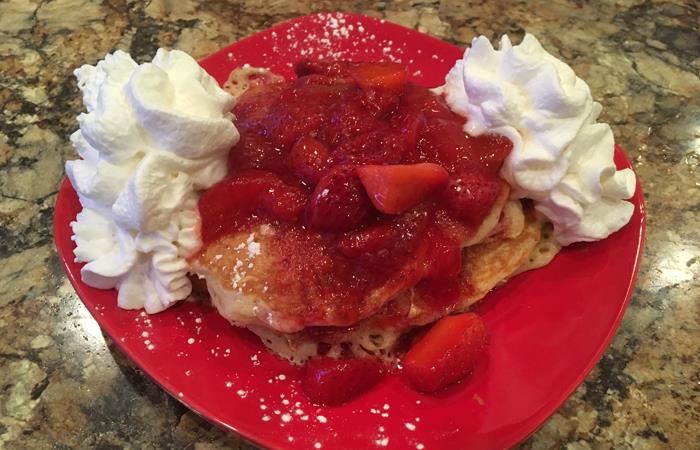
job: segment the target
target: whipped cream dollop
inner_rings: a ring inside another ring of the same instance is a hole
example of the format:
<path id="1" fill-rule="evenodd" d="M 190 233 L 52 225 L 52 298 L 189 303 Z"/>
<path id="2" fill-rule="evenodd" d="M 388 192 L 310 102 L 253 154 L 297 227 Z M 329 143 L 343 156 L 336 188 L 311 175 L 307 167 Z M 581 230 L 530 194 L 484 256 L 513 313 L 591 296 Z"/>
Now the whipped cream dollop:
<path id="1" fill-rule="evenodd" d="M 233 98 L 187 54 L 182 51 L 159 49 L 151 63 L 137 64 L 127 53 L 120 51 L 108 55 L 95 66 L 85 65 L 74 71 L 87 113 L 79 114 L 80 129 L 71 135 L 71 141 L 82 159 L 66 162 L 66 172 L 79 197 L 83 209 L 72 224 L 75 260 L 86 263 L 81 270 L 82 280 L 88 285 L 102 289 L 118 288 L 118 306 L 128 309 L 144 308 L 149 313 L 159 312 L 190 295 L 189 265 L 186 258 L 200 247 L 200 219 L 197 207 L 198 193 L 226 177 L 228 151 L 239 140 L 239 134 L 232 121 Z"/>
<path id="2" fill-rule="evenodd" d="M 534 199 L 536 209 L 553 222 L 555 239 L 564 246 L 577 241 L 600 240 L 618 230 L 630 220 L 635 206 L 626 200 L 633 196 L 636 184 L 632 169 L 617 170 L 614 163 L 614 139 L 609 125 L 596 122 L 602 106 L 593 101 L 589 86 L 566 64 L 545 51 L 534 36 L 526 34 L 521 44 L 513 46 L 507 36 L 503 36 L 497 51 L 483 35 L 475 39 L 446 77 L 445 85 L 438 88 L 453 111 L 467 118 L 464 131 L 473 136 L 487 133 L 504 135 L 512 141 L 514 147 L 502 167 L 501 176 L 511 185 L 514 197 Z"/>

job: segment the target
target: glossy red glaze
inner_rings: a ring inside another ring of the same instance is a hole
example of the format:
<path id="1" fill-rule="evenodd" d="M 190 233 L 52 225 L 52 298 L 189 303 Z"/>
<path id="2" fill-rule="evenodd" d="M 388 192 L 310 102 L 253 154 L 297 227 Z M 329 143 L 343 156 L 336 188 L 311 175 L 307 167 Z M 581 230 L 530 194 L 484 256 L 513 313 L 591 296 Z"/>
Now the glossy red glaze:
<path id="1" fill-rule="evenodd" d="M 121 310 L 116 306 L 116 292 L 91 288 L 80 282 L 80 264 L 74 263 L 70 224 L 81 208 L 72 187 L 66 180 L 59 191 L 53 220 L 56 246 L 69 279 L 87 308 L 120 349 L 174 397 L 214 423 L 268 448 L 312 448 L 317 441 L 325 448 L 377 448 L 376 440 L 387 438 L 388 448 L 415 448 L 419 442 L 427 448 L 462 448 L 501 449 L 513 446 L 535 431 L 564 401 L 597 362 L 617 329 L 632 292 L 643 244 L 645 216 L 640 184 L 634 197 L 635 211 L 630 223 L 604 241 L 570 246 L 562 251 L 550 265 L 542 269 L 522 274 L 490 293 L 476 309 L 490 331 L 489 350 L 469 379 L 435 395 L 418 394 L 403 377 L 389 375 L 375 388 L 342 407 L 314 407 L 300 391 L 301 370 L 267 353 L 252 334 L 232 327 L 205 304 L 185 302 L 151 318 L 148 326 L 138 312 Z M 341 16 L 357 30 L 362 26 L 365 40 L 355 35 L 333 37 L 330 46 L 310 37 L 329 31 L 327 15 L 297 18 L 238 42 L 201 61 L 203 66 L 222 83 L 232 68 L 247 63 L 268 68 L 290 77 L 293 63 L 303 56 L 300 52 L 313 48 L 319 54 L 359 60 L 385 60 L 384 48 L 392 41 L 392 50 L 408 67 L 411 80 L 426 86 L 437 86 L 456 59 L 462 55 L 462 49 L 412 30 L 364 16 L 350 15 Z M 282 396 L 310 416 L 303 422 L 292 409 L 282 403 Z M 632 166 L 619 147 L 614 155 L 619 168 Z M 270 421 L 263 421 L 264 413 L 277 409 L 293 418 L 286 424 L 279 415 L 269 414 Z M 153 350 L 144 345 L 142 331 L 148 331 Z M 386 418 L 375 412 L 387 404 Z M 407 119 L 402 123 L 409 132 L 414 124 Z M 405 423 L 416 424 L 416 430 L 408 431 Z M 260 410 L 261 397 L 268 409 Z M 321 415 L 327 420 L 324 424 L 316 418 Z"/>

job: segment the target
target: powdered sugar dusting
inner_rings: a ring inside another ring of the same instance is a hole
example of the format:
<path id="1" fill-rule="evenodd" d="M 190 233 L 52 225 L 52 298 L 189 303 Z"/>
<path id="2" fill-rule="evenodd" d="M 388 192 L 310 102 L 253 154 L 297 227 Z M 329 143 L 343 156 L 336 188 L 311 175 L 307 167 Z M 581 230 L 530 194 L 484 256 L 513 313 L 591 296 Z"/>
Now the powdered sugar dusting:
<path id="1" fill-rule="evenodd" d="M 321 59 L 358 59 L 358 53 L 365 53 L 365 59 L 386 60 L 402 63 L 408 48 L 406 42 L 395 42 L 391 39 L 383 38 L 375 33 L 367 31 L 364 25 L 351 16 L 343 13 L 322 13 L 305 19 L 314 23 L 310 30 L 295 23 L 284 29 L 272 32 L 266 37 L 271 41 L 273 54 L 286 53 L 289 60 L 293 61 L 300 58 Z M 289 62 L 288 67 L 293 66 Z M 374 51 L 380 49 L 378 53 Z"/>
<path id="2" fill-rule="evenodd" d="M 381 437 L 383 438 L 376 439 L 375 442 L 376 445 L 382 447 L 386 447 L 389 443 L 389 438 L 387 437 Z"/>

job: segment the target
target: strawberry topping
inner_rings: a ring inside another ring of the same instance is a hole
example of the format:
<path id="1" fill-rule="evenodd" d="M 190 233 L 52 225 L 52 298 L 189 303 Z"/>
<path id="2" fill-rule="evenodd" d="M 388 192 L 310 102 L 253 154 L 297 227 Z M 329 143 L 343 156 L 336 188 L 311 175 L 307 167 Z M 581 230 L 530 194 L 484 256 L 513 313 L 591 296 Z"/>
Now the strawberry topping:
<path id="1" fill-rule="evenodd" d="M 355 172 L 355 167 L 351 165 L 342 165 L 331 168 L 319 181 L 307 202 L 303 221 L 310 227 L 321 231 L 340 232 L 350 230 L 358 226 L 368 217 L 371 211 L 371 204 Z"/>

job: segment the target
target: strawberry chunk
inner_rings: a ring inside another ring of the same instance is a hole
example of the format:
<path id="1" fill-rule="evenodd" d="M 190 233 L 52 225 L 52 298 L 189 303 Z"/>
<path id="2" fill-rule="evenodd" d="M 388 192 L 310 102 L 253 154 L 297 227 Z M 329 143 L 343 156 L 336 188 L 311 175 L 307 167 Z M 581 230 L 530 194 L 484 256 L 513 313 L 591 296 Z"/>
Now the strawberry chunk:
<path id="1" fill-rule="evenodd" d="M 424 253 L 421 248 L 428 225 L 433 219 L 432 213 L 426 207 L 418 207 L 405 214 L 385 217 L 380 221 L 368 225 L 360 229 L 350 231 L 338 239 L 336 247 L 339 252 L 346 257 L 352 259 L 363 267 L 368 268 L 374 273 L 384 272 L 393 273 L 398 265 L 402 264 L 411 274 L 408 278 L 421 278 L 424 274 L 423 266 L 418 264 L 401 263 L 406 255 L 416 250 L 420 256 Z"/>
<path id="2" fill-rule="evenodd" d="M 349 102 L 336 105 L 327 114 L 327 119 L 323 126 L 319 129 L 316 137 L 331 147 L 336 147 L 362 134 L 369 133 L 376 129 L 377 125 L 374 118 L 361 109 L 363 107 L 354 102 Z"/>
<path id="3" fill-rule="evenodd" d="M 259 202 L 258 212 L 264 214 L 271 216 L 272 218 L 287 221 L 294 221 L 300 216 L 305 204 L 306 196 L 302 190 L 294 186 L 289 185 L 278 179 L 273 183 L 271 183 L 267 190 L 260 195 Z"/>
<path id="4" fill-rule="evenodd" d="M 438 189 L 446 185 L 449 177 L 447 172 L 439 165 L 431 163 L 420 163 L 405 165 L 365 165 L 357 168 L 358 175 L 374 206 L 381 212 L 388 214 L 399 214 L 416 206 L 427 198 Z"/>
<path id="5" fill-rule="evenodd" d="M 355 171 L 355 167 L 350 165 L 339 165 L 331 168 L 319 181 L 309 199 L 305 209 L 304 218 L 306 225 L 321 231 L 340 232 L 351 230 L 361 224 L 369 215 L 371 211 L 371 204 Z"/>
<path id="6" fill-rule="evenodd" d="M 473 155 L 472 157 L 477 157 L 480 162 L 491 170 L 491 172 L 497 174 L 500 170 L 503 163 L 510 153 L 512 149 L 512 142 L 504 136 L 487 134 L 484 134 L 477 137 L 470 137 L 470 149 Z"/>
<path id="7" fill-rule="evenodd" d="M 338 250 L 344 255 L 351 258 L 357 258 L 364 255 L 377 253 L 390 247 L 395 240 L 399 237 L 400 229 L 390 222 L 379 222 L 364 229 L 350 232 L 339 239 L 337 246 Z"/>
<path id="8" fill-rule="evenodd" d="M 419 112 L 415 112 L 408 108 L 403 106 L 394 113 L 390 119 L 393 126 L 403 136 L 406 150 L 402 156 L 402 163 L 414 163 L 421 162 L 418 154 L 416 148 L 420 133 L 425 126 L 426 120 L 423 114 Z"/>
<path id="9" fill-rule="evenodd" d="M 306 363 L 302 381 L 302 387 L 304 392 L 311 401 L 317 404 L 330 405 L 336 405 L 341 404 L 365 392 L 378 383 L 383 376 L 383 368 L 380 362 L 374 358 L 357 358 L 335 359 L 328 357 L 318 357 L 310 360 Z"/>
<path id="10" fill-rule="evenodd" d="M 480 317 L 471 312 L 452 316 L 447 316 L 441 319 L 409 350 L 403 361 L 404 371 L 412 385 L 417 389 L 424 392 L 434 392 L 464 378 L 471 373 L 478 359 L 484 352 L 488 342 L 488 337 L 485 325 Z"/>
<path id="11" fill-rule="evenodd" d="M 370 62 L 359 64 L 350 70 L 350 75 L 358 84 L 361 88 L 380 88 L 392 90 L 400 90 L 404 88 L 408 80 L 408 75 L 404 67 L 399 64 L 390 62 Z"/>
<path id="12" fill-rule="evenodd" d="M 280 163 L 283 159 L 281 150 L 272 145 L 270 141 L 259 135 L 252 133 L 241 135 L 240 141 L 229 151 L 228 162 L 229 173 L 240 172 L 249 169 L 261 169 L 281 171 L 282 167 Z"/>
<path id="13" fill-rule="evenodd" d="M 309 136 L 306 136 L 299 139 L 293 146 L 287 158 L 288 164 L 291 168 L 294 174 L 303 181 L 313 186 L 319 181 L 324 171 L 328 168 L 331 163 L 330 155 L 327 147 L 319 141 Z"/>
<path id="14" fill-rule="evenodd" d="M 396 109 L 400 102 L 400 91 L 381 88 L 368 87 L 363 89 L 362 99 L 361 101 L 364 107 L 375 117 L 379 118 L 384 116 Z"/>
<path id="15" fill-rule="evenodd" d="M 441 163 L 446 167 L 450 168 L 467 154 L 469 150 L 469 139 L 462 130 L 452 119 L 432 118 L 426 121 L 426 125 L 421 131 L 417 141 L 417 150 L 424 158 Z"/>
<path id="16" fill-rule="evenodd" d="M 476 225 L 480 224 L 489 212 L 502 190 L 504 183 L 495 175 L 489 172 L 489 170 L 478 164 L 471 164 L 467 163 L 458 168 L 450 178 L 445 188 L 441 193 L 441 203 L 451 216 L 458 219 L 467 224 Z"/>
<path id="17" fill-rule="evenodd" d="M 197 204 L 203 221 L 209 224 L 202 229 L 202 237 L 204 242 L 210 242 L 224 234 L 227 230 L 235 229 L 235 224 L 239 225 L 245 222 L 251 214 L 264 214 L 273 218 L 289 221 L 297 220 L 303 210 L 306 197 L 301 189 L 287 184 L 273 173 L 259 170 L 246 170 L 223 180 L 204 192 Z"/>

